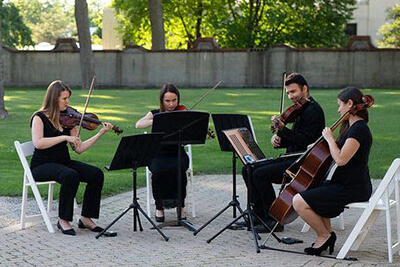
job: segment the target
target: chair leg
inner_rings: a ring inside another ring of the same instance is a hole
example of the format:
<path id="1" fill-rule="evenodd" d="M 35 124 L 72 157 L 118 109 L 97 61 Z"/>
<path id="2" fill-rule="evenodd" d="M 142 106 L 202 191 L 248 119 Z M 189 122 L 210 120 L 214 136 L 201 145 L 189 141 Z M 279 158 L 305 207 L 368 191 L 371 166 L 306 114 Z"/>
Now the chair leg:
<path id="1" fill-rule="evenodd" d="M 27 197 L 28 191 L 28 186 L 25 185 L 26 182 L 24 181 L 22 196 L 21 212 L 20 221 L 20 229 L 24 229 L 25 228 L 26 216 Z M 26 179 L 24 176 L 24 180 Z"/>
<path id="2" fill-rule="evenodd" d="M 301 230 L 302 233 L 307 232 L 309 231 L 310 227 L 307 223 L 304 223 L 304 224 Z"/>
<path id="3" fill-rule="evenodd" d="M 196 217 L 195 206 L 195 198 L 193 182 L 193 172 L 191 171 L 186 174 L 189 176 L 190 182 L 190 190 L 192 205 L 192 216 L 193 218 Z"/>
<path id="4" fill-rule="evenodd" d="M 48 191 L 47 212 L 51 212 L 53 208 L 53 198 L 54 188 L 54 184 L 52 183 L 50 184 L 49 185 Z"/>
<path id="5" fill-rule="evenodd" d="M 388 191 L 386 189 L 384 199 L 386 206 L 385 216 L 386 222 L 387 238 L 388 256 L 389 262 L 392 263 L 393 261 L 392 242 L 392 240 L 391 231 L 392 233 L 391 224 L 390 207 Z"/>
<path id="6" fill-rule="evenodd" d="M 31 188 L 35 198 L 38 205 L 43 218 L 45 222 L 47 228 L 50 233 L 54 233 L 55 232 L 50 220 L 49 215 L 47 212 L 40 194 L 38 189 L 36 185 L 31 185 Z"/>
<path id="7" fill-rule="evenodd" d="M 342 213 L 336 218 L 338 219 L 339 227 L 340 230 L 344 230 L 345 229 L 344 226 L 344 222 L 343 213 Z"/>
<path id="8" fill-rule="evenodd" d="M 146 196 L 147 204 L 146 203 L 147 210 L 147 214 L 150 218 L 151 216 L 151 206 L 150 208 L 151 202 L 151 195 L 150 197 L 151 191 L 151 175 L 149 171 L 149 170 L 146 169 L 146 186 L 147 192 Z"/>

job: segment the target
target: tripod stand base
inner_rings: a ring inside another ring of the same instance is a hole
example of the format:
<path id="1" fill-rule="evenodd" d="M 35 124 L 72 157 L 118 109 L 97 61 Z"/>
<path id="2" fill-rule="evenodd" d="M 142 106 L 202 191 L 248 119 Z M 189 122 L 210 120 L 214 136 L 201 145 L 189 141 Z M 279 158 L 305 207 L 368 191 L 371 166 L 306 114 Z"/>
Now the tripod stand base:
<path id="1" fill-rule="evenodd" d="M 249 209 L 246 209 L 239 217 L 235 219 L 227 225 L 216 234 L 205 242 L 209 243 L 223 232 L 230 227 L 239 220 L 239 219 L 244 218 L 245 220 L 250 222 L 250 228 L 252 232 L 254 240 L 256 251 L 258 253 L 260 253 L 260 249 L 258 241 L 259 240 L 262 238 L 258 235 L 257 231 L 254 226 L 253 216 L 255 216 L 255 218 L 259 219 L 257 215 L 254 214 L 253 210 Z"/>
<path id="2" fill-rule="evenodd" d="M 171 227 L 180 227 L 182 226 L 193 232 L 196 232 L 197 230 L 193 224 L 186 220 L 182 219 L 180 220 L 178 220 L 167 222 L 160 224 L 157 225 L 158 228 Z M 150 229 L 155 229 L 155 227 L 154 227 Z"/>
<path id="3" fill-rule="evenodd" d="M 241 209 L 240 204 L 237 199 L 237 196 L 235 196 L 234 200 L 230 201 L 227 206 L 226 206 L 220 211 L 212 218 L 193 233 L 195 236 L 203 229 L 218 217 L 228 209 L 228 208 L 233 207 L 234 215 L 235 218 L 236 216 L 236 210 L 237 208 L 241 215 L 242 213 L 243 215 L 243 210 Z M 231 229 L 237 228 L 235 230 L 240 228 L 232 225 L 228 228 Z M 241 229 L 243 229 L 242 226 Z"/>
<path id="4" fill-rule="evenodd" d="M 136 227 L 137 221 L 139 224 L 140 231 L 143 231 L 142 225 L 140 220 L 139 211 L 148 220 L 164 239 L 165 241 L 169 241 L 169 237 L 164 234 L 161 230 L 152 220 L 143 210 L 137 200 L 136 200 L 126 209 L 112 222 L 101 232 L 96 236 L 96 239 L 105 234 L 108 229 L 113 225 L 130 210 L 133 209 L 134 211 L 133 217 L 134 223 L 134 231 L 137 231 Z"/>

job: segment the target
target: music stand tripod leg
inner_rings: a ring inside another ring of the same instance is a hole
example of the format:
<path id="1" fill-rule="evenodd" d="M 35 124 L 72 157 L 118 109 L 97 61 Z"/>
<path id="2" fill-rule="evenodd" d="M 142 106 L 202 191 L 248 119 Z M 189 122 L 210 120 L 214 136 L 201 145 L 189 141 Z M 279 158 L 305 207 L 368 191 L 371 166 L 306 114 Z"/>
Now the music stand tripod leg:
<path id="1" fill-rule="evenodd" d="M 258 244 L 258 239 L 260 238 L 258 235 L 257 231 L 256 231 L 254 226 L 254 222 L 251 217 L 249 210 L 245 210 L 240 216 L 234 219 L 227 225 L 212 237 L 205 242 L 209 243 L 227 229 L 239 220 L 239 219 L 244 218 L 245 220 L 250 222 L 250 226 L 254 239 L 257 253 L 261 252 Z"/>
<path id="2" fill-rule="evenodd" d="M 134 231 L 137 231 L 136 226 L 137 221 L 139 223 L 140 231 L 143 231 L 142 225 L 140 219 L 138 211 L 140 211 L 153 226 L 160 234 L 164 239 L 166 241 L 170 240 L 169 239 L 161 230 L 142 209 L 137 201 L 137 191 L 136 193 L 137 187 L 137 175 L 136 168 L 134 167 L 133 170 L 133 201 L 128 208 L 123 211 L 120 215 L 101 232 L 96 236 L 96 240 L 97 239 L 101 236 L 114 224 L 130 210 L 130 209 L 134 209 L 133 216 L 133 223 Z M 134 166 L 136 166 L 135 162 L 133 165 Z"/>
<path id="3" fill-rule="evenodd" d="M 169 237 L 164 234 L 161 230 L 147 214 L 141 207 L 139 203 L 136 202 L 136 209 L 152 224 L 153 228 L 157 230 L 160 234 L 161 235 L 162 235 L 166 242 L 167 241 L 169 240 Z M 140 221 L 139 212 L 138 214 L 139 222 L 140 224 Z"/>
<path id="4" fill-rule="evenodd" d="M 218 217 L 230 207 L 232 202 L 231 202 L 226 206 L 213 217 L 199 228 L 195 231 L 194 230 L 193 235 L 195 235 L 195 236 L 203 229 L 207 226 Z"/>
<path id="5" fill-rule="evenodd" d="M 241 213 L 239 214 L 243 214 L 243 210 L 241 209 L 239 201 L 237 200 L 238 196 L 236 194 L 236 154 L 233 150 L 232 155 L 232 199 L 228 204 L 227 206 L 226 206 L 213 217 L 193 233 L 195 236 L 203 229 L 207 226 L 224 212 L 230 207 L 233 207 L 233 218 L 236 218 L 236 208 Z M 246 222 L 249 222 L 246 220 L 245 218 Z"/>

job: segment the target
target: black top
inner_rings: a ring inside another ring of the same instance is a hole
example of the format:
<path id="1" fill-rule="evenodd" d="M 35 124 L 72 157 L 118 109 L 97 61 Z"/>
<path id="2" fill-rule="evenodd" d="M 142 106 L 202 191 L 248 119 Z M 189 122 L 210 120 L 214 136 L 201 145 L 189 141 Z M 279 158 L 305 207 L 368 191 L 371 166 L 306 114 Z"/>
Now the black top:
<path id="1" fill-rule="evenodd" d="M 285 127 L 280 131 L 277 132 L 277 134 L 281 139 L 281 143 L 280 148 L 287 148 L 287 153 L 293 152 L 297 152 L 306 150 L 308 145 L 314 142 L 322 135 L 322 131 L 325 126 L 325 120 L 324 113 L 320 105 L 311 97 L 309 100 L 310 102 L 293 124 L 292 129 Z"/>
<path id="2" fill-rule="evenodd" d="M 346 165 L 337 167 L 335 173 L 330 181 L 325 181 L 323 185 L 300 193 L 303 198 L 310 206 L 312 210 L 321 216 L 327 218 L 332 218 L 338 216 L 344 209 L 345 205 L 355 202 L 367 201 L 370 197 L 372 193 L 372 187 L 368 167 L 368 161 L 370 150 L 372 143 L 372 137 L 366 122 L 362 120 L 354 123 L 338 142 L 338 147 L 341 149 L 348 138 L 354 138 L 360 143 L 360 147 L 355 154 Z"/>
<path id="3" fill-rule="evenodd" d="M 32 169 L 42 164 L 47 163 L 57 163 L 64 164 L 68 163 L 71 159 L 70 158 L 69 152 L 66 141 L 65 141 L 45 149 L 39 149 L 35 148 L 33 156 L 31 162 L 31 167 Z M 43 137 L 55 137 L 65 135 L 70 135 L 70 129 L 64 128 L 62 132 L 55 128 L 51 122 L 43 112 L 36 112 L 32 118 L 36 116 L 40 117 L 42 121 L 44 126 L 44 130 Z M 31 125 L 32 127 L 32 120 Z"/>
<path id="4" fill-rule="evenodd" d="M 349 161 L 346 165 L 337 167 L 337 168 L 331 180 L 334 183 L 339 183 L 345 186 L 351 186 L 364 185 L 368 183 L 370 179 L 368 164 L 369 155 L 372 144 L 372 137 L 371 133 L 367 124 L 363 119 L 354 123 L 340 139 L 337 143 L 339 148 L 341 149 L 345 143 L 348 138 L 353 138 L 357 140 L 360 144 L 359 148 L 355 154 Z"/>

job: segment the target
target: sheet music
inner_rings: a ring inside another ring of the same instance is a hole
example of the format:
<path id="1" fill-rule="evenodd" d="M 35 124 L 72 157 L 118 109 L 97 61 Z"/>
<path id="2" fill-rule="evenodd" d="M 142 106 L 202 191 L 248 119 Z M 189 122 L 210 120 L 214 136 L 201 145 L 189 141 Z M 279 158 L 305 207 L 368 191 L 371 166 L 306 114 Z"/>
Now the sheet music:
<path id="1" fill-rule="evenodd" d="M 236 129 L 228 130 L 223 131 L 229 141 L 237 154 L 241 160 L 243 164 L 256 163 L 254 162 L 262 161 L 266 160 L 266 158 L 262 151 L 254 139 L 250 131 L 246 128 L 240 128 Z"/>

